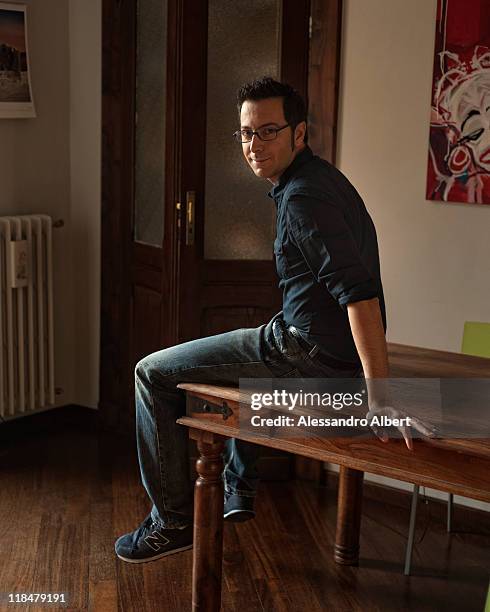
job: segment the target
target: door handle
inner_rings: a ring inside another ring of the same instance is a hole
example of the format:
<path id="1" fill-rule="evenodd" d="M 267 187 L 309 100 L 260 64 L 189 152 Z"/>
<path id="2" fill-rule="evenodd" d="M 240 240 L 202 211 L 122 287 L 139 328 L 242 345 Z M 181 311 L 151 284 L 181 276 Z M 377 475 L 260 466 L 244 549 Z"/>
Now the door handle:
<path id="1" fill-rule="evenodd" d="M 194 244 L 195 228 L 195 191 L 186 191 L 186 233 L 185 231 L 186 238 L 186 245 L 190 246 Z"/>
<path id="2" fill-rule="evenodd" d="M 177 202 L 175 206 L 176 208 L 176 238 L 177 242 L 180 242 L 181 238 L 181 226 L 182 210 L 181 203 Z"/>

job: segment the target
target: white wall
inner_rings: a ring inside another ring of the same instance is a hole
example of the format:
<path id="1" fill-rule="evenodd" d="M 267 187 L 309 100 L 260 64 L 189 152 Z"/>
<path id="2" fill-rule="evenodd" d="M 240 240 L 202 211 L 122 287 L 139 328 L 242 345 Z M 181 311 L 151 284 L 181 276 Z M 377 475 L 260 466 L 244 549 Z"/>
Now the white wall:
<path id="1" fill-rule="evenodd" d="M 96 408 L 98 399 L 100 279 L 100 153 L 101 59 L 100 22 L 101 0 L 28 0 L 28 28 L 32 86 L 37 115 L 36 119 L 0 120 L 0 215 L 42 212 L 64 221 L 64 227 L 53 231 L 55 309 L 55 385 L 64 391 L 57 398 L 57 405 L 75 403 Z"/>
<path id="2" fill-rule="evenodd" d="M 490 206 L 431 202 L 425 200 L 430 108 L 435 29 L 436 0 L 345 0 L 339 136 L 339 165 L 360 191 L 375 222 L 379 237 L 383 281 L 386 295 L 389 341 L 460 352 L 464 321 L 490 321 Z"/>
<path id="3" fill-rule="evenodd" d="M 436 0 L 344 0 L 339 138 L 339 165 L 361 193 L 377 227 L 387 310 L 389 341 L 458 352 L 461 348 L 463 325 L 466 320 L 490 321 L 490 206 L 431 202 L 425 200 L 430 107 L 435 30 Z M 407 487 L 391 479 L 369 476 L 373 481 Z M 490 505 L 467 500 L 470 505 L 490 509 Z"/>
<path id="4" fill-rule="evenodd" d="M 55 303 L 54 307 L 55 325 L 55 385 L 63 389 L 63 393 L 56 398 L 59 405 L 73 403 L 73 349 L 75 345 L 72 276 L 72 230 L 70 204 L 70 121 L 68 3 L 58 0 L 31 0 L 25 3 L 28 7 L 28 37 L 32 86 L 37 115 L 34 119 L 0 120 L 0 214 L 48 213 L 54 220 L 63 219 L 66 225 L 62 228 L 54 230 L 53 240 Z"/>

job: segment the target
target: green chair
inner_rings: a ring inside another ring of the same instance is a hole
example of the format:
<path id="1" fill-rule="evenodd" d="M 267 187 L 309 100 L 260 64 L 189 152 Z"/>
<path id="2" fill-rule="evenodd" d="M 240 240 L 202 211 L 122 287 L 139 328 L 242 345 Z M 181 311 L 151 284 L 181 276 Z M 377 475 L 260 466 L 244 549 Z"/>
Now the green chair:
<path id="1" fill-rule="evenodd" d="M 490 323 L 478 322 L 465 322 L 464 327 L 461 353 L 468 355 L 490 358 Z M 404 575 L 410 575 L 415 528 L 417 506 L 419 491 L 419 485 L 414 485 L 411 507 L 408 537 L 405 559 Z M 453 494 L 449 493 L 448 496 L 447 521 L 447 532 L 451 532 Z"/>
<path id="2" fill-rule="evenodd" d="M 474 322 L 465 322 L 461 352 L 464 354 L 482 357 L 490 358 L 490 323 Z"/>

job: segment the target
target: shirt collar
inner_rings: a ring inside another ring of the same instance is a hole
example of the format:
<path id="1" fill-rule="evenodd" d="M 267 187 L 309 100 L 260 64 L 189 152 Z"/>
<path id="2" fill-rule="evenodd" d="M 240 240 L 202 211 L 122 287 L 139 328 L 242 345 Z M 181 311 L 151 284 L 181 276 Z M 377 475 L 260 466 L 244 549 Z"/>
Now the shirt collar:
<path id="1" fill-rule="evenodd" d="M 280 195 L 289 180 L 302 166 L 313 158 L 313 152 L 307 144 L 304 149 L 299 153 L 296 156 L 280 177 L 279 182 L 269 191 L 268 196 L 274 199 Z"/>

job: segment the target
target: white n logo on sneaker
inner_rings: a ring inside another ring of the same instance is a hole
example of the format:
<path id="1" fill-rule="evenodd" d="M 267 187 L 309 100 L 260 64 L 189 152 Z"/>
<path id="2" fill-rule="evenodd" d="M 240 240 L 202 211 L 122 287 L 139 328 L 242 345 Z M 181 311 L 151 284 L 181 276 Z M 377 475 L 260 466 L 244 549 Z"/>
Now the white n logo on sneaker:
<path id="1" fill-rule="evenodd" d="M 164 536 L 160 531 L 154 530 L 152 534 L 144 538 L 145 542 L 155 551 L 159 551 L 160 549 L 165 547 L 170 541 L 169 539 Z"/>

